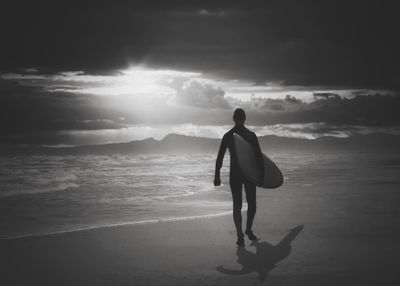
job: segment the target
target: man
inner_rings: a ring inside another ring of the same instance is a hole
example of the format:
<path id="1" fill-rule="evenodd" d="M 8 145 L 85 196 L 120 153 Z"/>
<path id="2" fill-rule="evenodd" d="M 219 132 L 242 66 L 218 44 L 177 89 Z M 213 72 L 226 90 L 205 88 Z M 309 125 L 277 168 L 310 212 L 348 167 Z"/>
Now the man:
<path id="1" fill-rule="evenodd" d="M 220 170 L 222 166 L 224 156 L 227 148 L 229 149 L 230 157 L 230 173 L 229 180 L 233 202 L 233 217 L 237 233 L 237 240 L 236 244 L 239 246 L 244 246 L 244 235 L 242 229 L 242 218 L 241 214 L 242 204 L 242 186 L 244 185 L 248 206 L 246 228 L 245 233 L 250 240 L 258 240 L 251 229 L 256 211 L 256 185 L 246 180 L 241 174 L 238 165 L 234 150 L 233 137 L 233 133 L 238 134 L 252 146 L 256 155 L 258 165 L 261 171 L 262 177 L 264 174 L 264 167 L 262 155 L 258 140 L 256 135 L 244 126 L 246 115 L 244 110 L 239 108 L 234 111 L 233 119 L 235 126 L 224 135 L 221 143 L 216 162 L 214 185 L 218 187 L 221 183 L 220 176 Z M 264 180 L 260 177 L 260 181 Z"/>

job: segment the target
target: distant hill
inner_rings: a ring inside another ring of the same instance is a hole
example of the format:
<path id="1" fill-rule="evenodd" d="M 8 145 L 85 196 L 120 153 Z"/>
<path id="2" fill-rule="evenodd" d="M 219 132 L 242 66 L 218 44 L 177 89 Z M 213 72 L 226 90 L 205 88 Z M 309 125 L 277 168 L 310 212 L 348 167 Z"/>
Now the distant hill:
<path id="1" fill-rule="evenodd" d="M 170 134 L 159 141 L 152 138 L 124 143 L 117 143 L 98 145 L 89 145 L 69 147 L 62 147 L 56 148 L 52 147 L 32 146 L 19 147 L 13 146 L 0 146 L 0 154 L 4 155 L 9 154 L 39 154 L 62 155 L 113 154 L 162 153 L 217 153 L 221 139 L 216 139 L 188 136 L 174 134 Z M 334 151 L 358 151 L 365 152 L 369 151 L 388 152 L 400 152 L 400 136 L 381 133 L 376 133 L 365 135 L 358 135 L 347 138 L 340 138 L 327 136 L 312 140 L 308 139 L 280 137 L 272 135 L 260 136 L 259 140 L 261 147 L 265 152 L 272 151 L 310 151 L 315 152 Z"/>
<path id="2" fill-rule="evenodd" d="M 374 134 L 360 135 L 356 135 L 351 137 L 343 138 L 330 136 L 326 136 L 311 140 L 310 139 L 292 138 L 280 137 L 272 135 L 268 136 L 263 136 L 259 138 L 260 144 L 265 149 L 301 150 L 320 151 L 328 150 L 359 151 L 381 151 L 400 152 L 400 135 L 393 135 L 385 133 L 372 133 Z"/>

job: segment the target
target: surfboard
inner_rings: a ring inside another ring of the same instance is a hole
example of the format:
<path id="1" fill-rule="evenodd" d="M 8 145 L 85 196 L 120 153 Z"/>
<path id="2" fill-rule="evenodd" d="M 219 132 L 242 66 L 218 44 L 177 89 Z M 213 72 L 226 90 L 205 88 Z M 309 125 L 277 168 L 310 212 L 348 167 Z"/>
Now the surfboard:
<path id="1" fill-rule="evenodd" d="M 264 176 L 264 180 L 260 183 L 260 174 L 261 170 L 259 170 L 256 159 L 256 155 L 251 145 L 238 134 L 234 133 L 233 136 L 234 147 L 239 168 L 244 178 L 260 187 L 265 188 L 271 189 L 280 187 L 284 181 L 282 173 L 273 161 L 269 158 L 263 153 L 264 168 L 265 172 Z"/>

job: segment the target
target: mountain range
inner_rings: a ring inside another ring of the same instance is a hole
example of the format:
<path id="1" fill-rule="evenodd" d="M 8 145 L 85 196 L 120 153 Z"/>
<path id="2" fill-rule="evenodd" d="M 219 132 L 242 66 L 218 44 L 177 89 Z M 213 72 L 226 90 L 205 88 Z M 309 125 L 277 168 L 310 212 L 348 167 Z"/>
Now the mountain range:
<path id="1" fill-rule="evenodd" d="M 0 145 L 0 154 L 4 155 L 11 154 L 41 154 L 58 155 L 121 154 L 156 153 L 217 153 L 220 143 L 220 139 L 197 137 L 174 134 L 169 134 L 161 140 L 156 140 L 151 138 L 123 143 L 114 143 L 98 145 L 87 145 L 68 147 L 21 146 L 12 146 Z M 400 135 L 392 135 L 384 133 L 375 133 L 366 135 L 357 135 L 345 138 L 327 136 L 316 139 L 308 139 L 281 137 L 273 135 L 261 136 L 259 138 L 260 145 L 263 151 L 268 154 L 269 151 L 278 151 L 287 152 L 296 151 L 319 152 L 329 151 L 376 152 L 400 152 Z"/>

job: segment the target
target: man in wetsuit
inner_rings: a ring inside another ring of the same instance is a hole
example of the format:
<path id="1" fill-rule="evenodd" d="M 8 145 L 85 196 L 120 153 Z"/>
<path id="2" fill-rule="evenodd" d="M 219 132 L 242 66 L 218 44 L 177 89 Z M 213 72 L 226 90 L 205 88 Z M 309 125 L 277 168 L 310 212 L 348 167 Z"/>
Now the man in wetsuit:
<path id="1" fill-rule="evenodd" d="M 241 214 L 242 204 L 242 185 L 244 185 L 248 206 L 246 228 L 245 233 L 250 240 L 257 240 L 257 238 L 252 231 L 253 220 L 256 212 L 256 185 L 246 180 L 241 174 L 235 154 L 233 140 L 233 132 L 239 135 L 250 144 L 255 152 L 257 160 L 257 163 L 261 171 L 262 177 L 264 174 L 264 165 L 261 151 L 257 137 L 254 132 L 247 129 L 244 125 L 246 118 L 244 110 L 239 108 L 234 111 L 233 120 L 235 122 L 235 126 L 224 135 L 221 143 L 216 162 L 214 185 L 218 187 L 221 183 L 220 176 L 220 170 L 222 166 L 224 156 L 227 148 L 229 149 L 230 157 L 230 173 L 229 180 L 233 202 L 233 217 L 237 233 L 237 246 L 244 246 L 244 235 L 242 229 L 242 218 Z M 259 178 L 261 182 L 264 178 Z"/>

